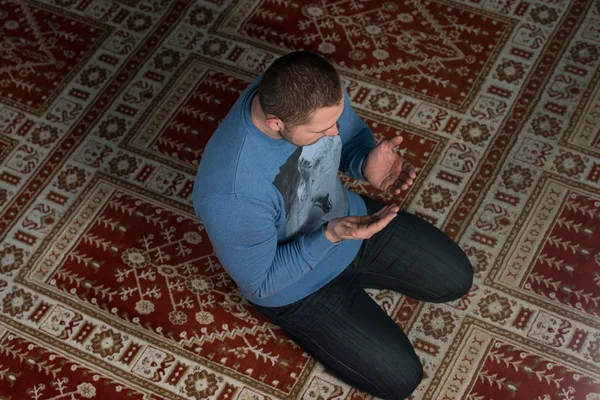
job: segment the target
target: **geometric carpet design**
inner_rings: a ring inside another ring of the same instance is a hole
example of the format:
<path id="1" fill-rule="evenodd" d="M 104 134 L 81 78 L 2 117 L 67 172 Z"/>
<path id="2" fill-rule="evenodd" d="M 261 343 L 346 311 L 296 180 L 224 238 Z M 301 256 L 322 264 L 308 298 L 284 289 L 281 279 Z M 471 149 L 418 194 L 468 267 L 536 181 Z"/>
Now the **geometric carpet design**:
<path id="1" fill-rule="evenodd" d="M 368 124 L 378 141 L 398 135 L 405 137 L 400 152 L 417 168 L 417 179 L 411 189 L 394 198 L 342 175 L 343 183 L 351 190 L 401 207 L 441 228 L 463 248 L 475 266 L 475 284 L 465 298 L 446 304 L 424 303 L 391 291 L 372 290 L 368 292 L 406 332 L 424 365 L 425 378 L 411 399 L 440 400 L 600 400 L 600 0 L 43 0 L 0 0 L 0 400 L 166 399 L 257 400 L 272 399 L 357 400 L 372 398 L 341 383 L 276 327 L 249 306 L 220 265 L 201 223 L 194 214 L 191 199 L 196 169 L 208 139 L 246 86 L 278 57 L 292 50 L 308 49 L 326 56 L 339 70 L 355 110 Z"/>

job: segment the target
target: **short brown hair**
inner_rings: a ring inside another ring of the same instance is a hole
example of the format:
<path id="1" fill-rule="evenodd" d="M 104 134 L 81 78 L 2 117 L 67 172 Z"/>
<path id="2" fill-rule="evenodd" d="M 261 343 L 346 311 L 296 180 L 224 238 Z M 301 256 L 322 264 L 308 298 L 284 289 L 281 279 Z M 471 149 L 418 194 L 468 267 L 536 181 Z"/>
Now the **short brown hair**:
<path id="1" fill-rule="evenodd" d="M 268 115 L 274 115 L 289 127 L 305 124 L 310 121 L 310 114 L 318 109 L 338 105 L 341 99 L 342 89 L 340 77 L 335 68 L 324 58 L 317 54 L 305 51 L 297 51 L 278 58 L 264 73 L 259 89 L 259 101 L 264 113 Z"/>

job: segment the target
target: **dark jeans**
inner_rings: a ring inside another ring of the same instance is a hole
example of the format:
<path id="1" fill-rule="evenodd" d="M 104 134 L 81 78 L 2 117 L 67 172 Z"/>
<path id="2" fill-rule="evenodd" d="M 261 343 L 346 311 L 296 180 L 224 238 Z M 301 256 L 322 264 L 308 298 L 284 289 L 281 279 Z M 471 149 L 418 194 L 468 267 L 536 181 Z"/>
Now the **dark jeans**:
<path id="1" fill-rule="evenodd" d="M 396 218 L 383 230 L 364 242 L 355 262 L 331 282 L 316 292 L 297 302 L 283 307 L 267 308 L 254 305 L 257 310 L 278 325 L 293 339 L 332 373 L 353 387 L 384 399 L 403 399 L 409 396 L 419 384 L 423 375 L 422 365 L 405 333 L 370 297 L 363 289 L 368 288 L 390 289 L 420 300 L 432 302 L 444 302 L 460 298 L 470 290 L 473 277 L 472 265 L 459 246 L 435 226 L 407 212 L 400 212 Z M 365 197 L 369 214 L 376 212 L 383 205 Z"/>

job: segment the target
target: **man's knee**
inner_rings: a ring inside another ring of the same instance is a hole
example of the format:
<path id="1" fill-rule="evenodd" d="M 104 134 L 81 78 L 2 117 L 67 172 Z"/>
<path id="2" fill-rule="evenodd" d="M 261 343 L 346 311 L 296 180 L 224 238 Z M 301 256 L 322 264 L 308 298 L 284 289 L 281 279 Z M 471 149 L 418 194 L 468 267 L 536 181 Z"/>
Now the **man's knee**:
<path id="1" fill-rule="evenodd" d="M 382 393 L 375 394 L 376 396 L 387 400 L 393 399 L 396 400 L 408 398 L 414 392 L 421 382 L 423 378 L 423 368 L 421 363 L 416 355 L 408 360 L 397 360 L 393 368 L 390 368 L 388 376 L 382 377 L 381 386 Z"/>
<path id="2" fill-rule="evenodd" d="M 442 297 L 441 302 L 446 302 L 458 299 L 469 293 L 473 283 L 474 273 L 473 267 L 467 256 L 463 252 L 463 256 L 455 260 L 452 270 L 452 275 L 446 284 L 447 289 L 445 294 Z"/>

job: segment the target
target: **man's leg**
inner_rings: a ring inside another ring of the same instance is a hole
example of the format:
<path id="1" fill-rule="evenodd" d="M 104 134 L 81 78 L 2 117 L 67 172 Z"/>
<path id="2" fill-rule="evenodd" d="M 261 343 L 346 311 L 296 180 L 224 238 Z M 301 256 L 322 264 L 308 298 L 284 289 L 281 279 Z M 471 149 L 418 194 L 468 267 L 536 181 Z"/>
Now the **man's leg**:
<path id="1" fill-rule="evenodd" d="M 381 288 L 390 289 L 420 300 L 432 302 L 445 302 L 460 298 L 470 290 L 473 279 L 473 268 L 468 258 L 455 242 L 435 226 L 407 212 L 399 212 L 397 216 L 388 226 L 368 240 L 364 242 L 357 260 L 361 285 L 365 288 Z M 384 205 L 373 200 L 363 197 L 370 215 L 378 210 Z"/>
<path id="2" fill-rule="evenodd" d="M 304 299 L 289 306 L 270 308 L 255 306 L 260 312 L 279 326 L 310 354 L 324 365 L 331 373 L 355 388 L 384 399 L 403 399 L 409 396 L 419 384 L 423 375 L 422 365 L 407 337 L 401 329 L 369 296 L 359 285 L 357 268 L 349 267 L 339 276 L 323 288 Z"/>

